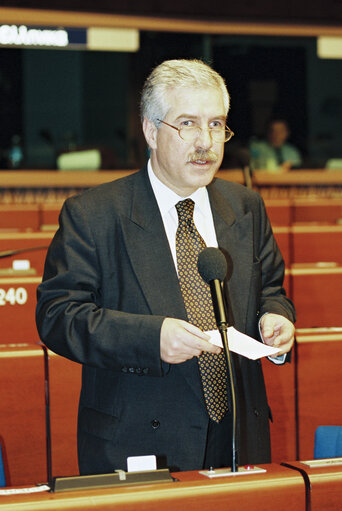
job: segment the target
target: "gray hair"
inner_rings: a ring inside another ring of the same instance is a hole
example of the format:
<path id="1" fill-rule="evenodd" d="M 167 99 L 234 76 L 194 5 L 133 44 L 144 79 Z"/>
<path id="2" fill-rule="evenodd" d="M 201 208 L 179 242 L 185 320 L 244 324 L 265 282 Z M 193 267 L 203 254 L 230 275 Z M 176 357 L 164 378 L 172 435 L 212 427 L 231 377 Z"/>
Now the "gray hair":
<path id="1" fill-rule="evenodd" d="M 158 128 L 159 124 L 158 119 L 164 119 L 170 107 L 168 100 L 168 92 L 175 87 L 188 87 L 201 88 L 213 87 L 221 90 L 226 111 L 228 113 L 230 101 L 229 94 L 224 79 L 215 71 L 201 60 L 174 59 L 165 61 L 156 67 L 151 73 L 146 80 L 142 91 L 141 102 L 141 119 L 147 118 L 153 122 Z"/>

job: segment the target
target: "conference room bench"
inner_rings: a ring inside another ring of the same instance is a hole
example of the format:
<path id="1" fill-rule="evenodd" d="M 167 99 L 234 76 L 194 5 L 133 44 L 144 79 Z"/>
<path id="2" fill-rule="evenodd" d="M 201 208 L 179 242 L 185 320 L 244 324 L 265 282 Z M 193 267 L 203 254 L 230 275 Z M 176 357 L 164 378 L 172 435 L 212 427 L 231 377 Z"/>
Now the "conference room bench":
<path id="1" fill-rule="evenodd" d="M 35 323 L 36 293 L 37 287 L 41 281 L 41 276 L 22 276 L 0 277 L 0 319 L 1 325 L 0 340 L 0 344 L 17 343 L 29 343 L 33 344 L 39 341 L 39 338 Z"/>
<path id="2" fill-rule="evenodd" d="M 107 510 L 134 511 L 139 509 L 147 511 L 184 511 L 197 511 L 201 509 L 208 511 L 224 511 L 228 509 L 232 511 L 268 511 L 293 509 L 297 511 L 306 511 L 306 487 L 302 475 L 297 471 L 279 464 L 260 465 L 260 473 L 253 474 L 246 472 L 242 475 L 209 478 L 197 471 L 181 472 L 172 473 L 173 478 L 159 483 L 153 482 L 128 485 L 124 484 L 96 489 L 71 490 L 52 493 L 46 491 L 36 494 L 0 496 L 4 511 L 18 511 L 55 510 L 59 509 L 76 511 Z"/>
<path id="3" fill-rule="evenodd" d="M 0 346 L 0 436 L 4 454 L 7 479 L 11 485 L 30 484 L 47 480 L 49 472 L 55 476 L 77 475 L 76 433 L 78 401 L 81 383 L 81 366 L 55 354 L 39 344 L 9 344 Z M 262 359 L 268 398 L 273 417 L 271 429 L 272 463 L 293 459 L 312 459 L 314 447 L 314 433 L 317 426 L 324 424 L 342 424 L 342 410 L 340 406 L 340 390 L 342 386 L 342 371 L 340 362 L 342 355 L 342 329 L 299 329 L 291 364 L 276 366 L 266 359 Z M 48 403 L 50 422 L 45 421 Z M 50 448 L 46 441 L 50 430 Z"/>
<path id="4" fill-rule="evenodd" d="M 332 327 L 337 327 L 342 326 L 341 301 L 342 277 L 342 266 L 338 266 L 333 263 L 319 264 L 321 263 L 313 264 L 295 264 L 287 271 L 290 281 L 289 289 L 290 289 L 289 295 L 295 304 L 297 312 L 297 320 L 296 324 L 297 328 Z"/>
<path id="5" fill-rule="evenodd" d="M 78 474 L 77 451 L 77 424 L 78 404 L 81 385 L 82 366 L 56 354 L 47 349 L 46 354 L 48 358 L 50 402 L 51 440 L 51 467 L 53 476 L 69 476 Z"/>
<path id="6" fill-rule="evenodd" d="M 296 384 L 298 424 L 297 423 L 299 448 L 298 453 L 298 459 L 312 459 L 314 450 L 314 435 L 316 428 L 320 425 L 342 425 L 341 391 L 342 387 L 342 328 L 322 328 L 318 329 L 298 329 L 296 336 Z"/>
<path id="7" fill-rule="evenodd" d="M 32 274 L 42 275 L 47 249 L 55 232 L 44 232 L 36 231 L 34 232 L 0 232 L 0 276 L 8 276 L 13 274 L 13 261 L 27 261 Z M 11 251 L 18 251 L 19 253 L 11 255 Z"/>
<path id="8" fill-rule="evenodd" d="M 207 477 L 196 471 L 167 473 L 168 479 L 159 483 L 152 480 L 153 474 L 149 474 L 151 481 L 129 484 L 124 481 L 104 487 L 90 488 L 89 484 L 82 489 L 49 493 L 48 488 L 41 488 L 42 492 L 27 494 L 11 494 L 0 496 L 3 511 L 70 510 L 76 511 L 105 510 L 135 511 L 139 509 L 147 511 L 171 510 L 176 511 L 205 509 L 207 511 L 250 511 L 267 511 L 292 509 L 296 511 L 336 511 L 341 509 L 342 493 L 342 459 L 334 459 L 315 463 L 318 460 L 291 461 L 280 464 L 259 465 L 260 473 L 245 472 L 234 476 Z M 83 482 L 78 478 L 75 483 Z"/>
<path id="9" fill-rule="evenodd" d="M 0 345 L 0 435 L 7 485 L 22 485 L 43 482 L 47 480 L 46 421 L 45 392 L 46 378 L 44 352 L 41 346 L 23 343 L 9 343 L 5 345 Z"/>
<path id="10" fill-rule="evenodd" d="M 39 204 L 0 204 L 0 231 L 3 230 L 19 231 L 24 230 L 39 230 L 41 222 L 40 217 L 40 208 Z"/>
<path id="11" fill-rule="evenodd" d="M 22 485 L 46 482 L 52 474 L 63 476 L 78 474 L 77 455 L 77 416 L 78 402 L 81 384 L 81 366 L 51 352 L 40 344 L 16 343 L 0 344 L 0 439 L 4 460 L 7 485 Z"/>
<path id="12" fill-rule="evenodd" d="M 279 198 L 277 199 L 265 199 L 265 205 L 268 216 L 271 222 L 272 226 L 289 226 L 293 223 L 292 216 L 292 200 L 288 198 Z"/>
<path id="13" fill-rule="evenodd" d="M 292 220 L 292 224 L 303 222 L 315 222 L 337 224 L 342 221 L 342 198 L 327 198 L 307 197 L 305 198 L 298 198 L 292 199 L 292 212 L 291 216 Z"/>
<path id="14" fill-rule="evenodd" d="M 292 263 L 306 263 L 329 262 L 334 262 L 342 265 L 342 225 L 327 225 L 297 224 L 293 224 L 290 229 L 290 246 Z"/>
<path id="15" fill-rule="evenodd" d="M 305 476 L 307 491 L 307 511 L 339 511 L 342 507 L 342 458 L 333 458 L 333 459 L 301 461 L 286 463 L 286 466 L 299 470 Z"/>
<path id="16" fill-rule="evenodd" d="M 270 198 L 265 198 L 265 206 L 272 225 L 283 226 L 290 226 L 296 223 L 322 223 L 337 224 L 342 221 L 342 198 L 320 198 L 307 196 L 302 198 L 286 198 L 279 197 L 274 199 Z M 286 191 L 283 193 L 286 195 Z"/>
<path id="17" fill-rule="evenodd" d="M 270 431 L 271 439 L 271 448 L 272 462 L 279 463 L 285 460 L 296 459 L 297 450 L 296 441 L 296 405 L 295 376 L 296 366 L 295 353 L 293 352 L 291 362 L 283 365 L 276 365 L 266 358 L 262 358 L 262 365 L 267 393 L 267 397 L 271 413 Z"/>
<path id="18" fill-rule="evenodd" d="M 60 211 L 64 201 L 57 201 L 59 202 L 45 203 L 40 203 L 40 230 L 47 231 L 55 231 L 58 226 L 58 220 Z"/>

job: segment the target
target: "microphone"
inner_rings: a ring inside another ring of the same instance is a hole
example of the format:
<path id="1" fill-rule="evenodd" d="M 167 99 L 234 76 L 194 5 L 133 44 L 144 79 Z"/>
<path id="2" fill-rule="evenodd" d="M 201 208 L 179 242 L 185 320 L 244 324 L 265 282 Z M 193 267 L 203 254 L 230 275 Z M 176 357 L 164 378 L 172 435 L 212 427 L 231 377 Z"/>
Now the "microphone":
<path id="1" fill-rule="evenodd" d="M 232 461 L 231 472 L 238 472 L 238 452 L 236 434 L 237 415 L 236 398 L 233 369 L 228 343 L 227 331 L 228 327 L 226 316 L 225 306 L 223 298 L 223 282 L 227 273 L 227 261 L 222 251 L 214 247 L 207 247 L 200 252 L 197 265 L 199 273 L 204 281 L 210 285 L 213 304 L 216 322 L 221 335 L 225 355 L 227 364 L 228 374 L 228 381 L 230 385 L 231 402 L 232 430 L 231 459 Z"/>
<path id="2" fill-rule="evenodd" d="M 0 253 L 0 258 L 5 258 L 9 257 L 23 253 L 30 252 L 38 250 L 44 250 L 50 248 L 47 246 L 34 246 L 36 247 L 31 247 L 19 249 L 14 249 L 2 251 Z"/>
<path id="3" fill-rule="evenodd" d="M 222 283 L 226 276 L 227 272 L 227 262 L 225 257 L 219 249 L 214 247 L 208 247 L 201 251 L 198 257 L 198 271 L 204 281 L 210 285 L 216 322 L 219 330 L 223 329 L 227 329 L 227 321 L 222 289 Z"/>

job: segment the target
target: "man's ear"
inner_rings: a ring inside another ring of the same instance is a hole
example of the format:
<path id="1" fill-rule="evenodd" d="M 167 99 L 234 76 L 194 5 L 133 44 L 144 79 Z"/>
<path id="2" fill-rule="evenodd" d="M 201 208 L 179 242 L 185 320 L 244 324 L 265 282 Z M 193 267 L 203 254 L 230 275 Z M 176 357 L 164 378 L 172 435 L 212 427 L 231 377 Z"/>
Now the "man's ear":
<path id="1" fill-rule="evenodd" d="M 144 118 L 142 126 L 144 135 L 146 140 L 148 144 L 151 149 L 156 149 L 157 147 L 157 140 L 156 142 L 157 136 L 157 129 L 154 123 L 150 120 L 146 118 Z"/>

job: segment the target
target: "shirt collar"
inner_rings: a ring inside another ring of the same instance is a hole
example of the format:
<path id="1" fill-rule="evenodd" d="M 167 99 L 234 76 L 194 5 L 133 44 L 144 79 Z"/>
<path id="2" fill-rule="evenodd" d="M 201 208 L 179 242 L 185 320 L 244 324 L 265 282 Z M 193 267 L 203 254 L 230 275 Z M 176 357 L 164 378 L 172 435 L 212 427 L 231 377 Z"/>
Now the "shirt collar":
<path id="1" fill-rule="evenodd" d="M 162 216 L 169 212 L 180 200 L 184 200 L 186 198 L 190 198 L 195 202 L 196 208 L 197 208 L 204 216 L 209 206 L 209 202 L 208 193 L 206 187 L 197 188 L 197 190 L 187 197 L 182 198 L 163 183 L 160 180 L 155 174 L 152 168 L 151 159 L 148 162 L 148 173 L 151 184 L 153 190 Z"/>

